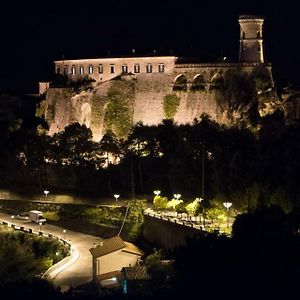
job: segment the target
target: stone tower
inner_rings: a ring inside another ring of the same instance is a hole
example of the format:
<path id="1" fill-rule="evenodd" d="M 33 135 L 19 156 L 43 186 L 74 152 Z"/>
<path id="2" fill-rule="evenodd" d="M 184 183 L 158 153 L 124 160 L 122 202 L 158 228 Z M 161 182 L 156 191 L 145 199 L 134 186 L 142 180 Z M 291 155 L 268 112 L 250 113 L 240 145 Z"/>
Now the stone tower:
<path id="1" fill-rule="evenodd" d="M 239 61 L 242 62 L 255 62 L 262 63 L 264 62 L 263 47 L 262 27 L 263 25 L 264 19 L 261 17 L 250 15 L 242 15 L 239 17 L 240 31 L 240 38 Z"/>

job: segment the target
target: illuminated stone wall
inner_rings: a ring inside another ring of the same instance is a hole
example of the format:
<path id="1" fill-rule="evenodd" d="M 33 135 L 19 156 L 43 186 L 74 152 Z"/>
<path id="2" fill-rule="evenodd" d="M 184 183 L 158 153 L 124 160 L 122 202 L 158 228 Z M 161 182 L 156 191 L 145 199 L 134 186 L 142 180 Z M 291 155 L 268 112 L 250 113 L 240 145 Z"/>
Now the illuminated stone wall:
<path id="1" fill-rule="evenodd" d="M 46 110 L 45 114 L 47 122 L 50 126 L 49 134 L 51 135 L 63 130 L 68 125 L 72 123 L 78 122 L 85 125 L 92 130 L 95 141 L 99 141 L 105 133 L 106 128 L 104 123 L 107 105 L 108 103 L 107 96 L 112 86 L 119 86 L 123 87 L 125 96 L 128 97 L 125 90 L 134 85 L 131 95 L 132 99 L 130 103 L 130 111 L 132 111 L 132 125 L 138 122 L 141 122 L 146 125 L 158 125 L 166 116 L 164 109 L 164 99 L 169 95 L 178 97 L 179 101 L 178 107 L 173 117 L 175 123 L 180 124 L 192 123 L 195 119 L 199 119 L 202 113 L 210 115 L 212 119 L 220 123 L 227 124 L 226 116 L 221 114 L 217 99 L 217 81 L 223 78 L 224 74 L 229 70 L 235 69 L 250 73 L 259 63 L 232 64 L 224 63 L 222 64 L 176 64 L 172 72 L 158 73 L 144 73 L 136 75 L 122 75 L 120 78 L 103 82 L 94 82 L 90 88 L 77 92 L 73 89 L 69 88 L 48 88 L 46 98 Z M 271 75 L 271 65 L 266 65 L 267 68 Z M 201 86 L 199 90 L 199 76 L 201 76 Z M 176 85 L 179 81 L 180 90 L 176 89 Z"/>

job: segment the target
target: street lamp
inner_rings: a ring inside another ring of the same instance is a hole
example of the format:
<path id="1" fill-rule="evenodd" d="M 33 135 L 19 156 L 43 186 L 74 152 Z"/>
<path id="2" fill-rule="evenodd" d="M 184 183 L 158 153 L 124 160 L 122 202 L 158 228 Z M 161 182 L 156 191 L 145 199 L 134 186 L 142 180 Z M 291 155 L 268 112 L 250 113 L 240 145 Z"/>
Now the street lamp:
<path id="1" fill-rule="evenodd" d="M 63 239 L 65 240 L 66 229 L 64 229 L 63 232 Z"/>
<path id="2" fill-rule="evenodd" d="M 154 194 L 157 196 L 162 192 L 159 190 L 154 190 Z"/>
<path id="3" fill-rule="evenodd" d="M 44 193 L 46 197 L 48 197 L 46 196 L 50 193 L 49 192 L 48 190 L 44 190 Z"/>
<path id="4" fill-rule="evenodd" d="M 116 203 L 117 201 L 120 196 L 121 195 L 115 194 L 114 195 L 114 196 L 116 200 Z"/>
<path id="5" fill-rule="evenodd" d="M 39 231 L 41 231 L 41 227 L 43 223 L 41 222 L 39 222 Z"/>
<path id="6" fill-rule="evenodd" d="M 202 213 L 201 212 L 200 219 L 201 220 L 199 220 L 203 227 L 205 223 Z M 203 200 L 203 198 L 202 197 L 198 197 L 195 199 L 199 204 L 200 205 Z"/>
<path id="7" fill-rule="evenodd" d="M 201 198 L 196 198 L 196 200 L 200 205 L 203 200 L 203 198 L 199 197 Z"/>
<path id="8" fill-rule="evenodd" d="M 230 202 L 224 202 L 223 204 L 226 209 L 227 213 L 227 228 L 229 228 L 229 209 L 232 205 L 232 203 Z"/>
<path id="9" fill-rule="evenodd" d="M 12 222 L 11 226 L 13 226 L 13 221 L 15 217 L 13 214 L 11 217 Z"/>
<path id="10" fill-rule="evenodd" d="M 174 197 L 177 201 L 181 196 L 181 194 L 174 194 Z"/>

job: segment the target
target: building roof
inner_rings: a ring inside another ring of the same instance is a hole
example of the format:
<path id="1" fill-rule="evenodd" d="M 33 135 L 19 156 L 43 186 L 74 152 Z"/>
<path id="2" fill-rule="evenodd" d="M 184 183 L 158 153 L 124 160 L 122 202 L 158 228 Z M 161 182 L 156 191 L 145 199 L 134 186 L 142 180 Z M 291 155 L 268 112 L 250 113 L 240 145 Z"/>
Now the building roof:
<path id="1" fill-rule="evenodd" d="M 141 256 L 145 254 L 138 248 L 138 247 L 133 244 L 128 242 L 124 242 L 126 246 L 124 249 L 121 250 L 124 252 L 126 252 L 134 254 Z"/>
<path id="2" fill-rule="evenodd" d="M 126 247 L 126 245 L 122 239 L 118 236 L 116 236 L 109 239 L 106 239 L 100 242 L 100 244 L 94 248 L 91 248 L 90 251 L 93 257 L 97 257 L 96 258 L 122 249 Z"/>
<path id="3" fill-rule="evenodd" d="M 136 266 L 132 267 L 124 267 L 122 268 L 122 272 L 127 280 L 147 280 L 151 278 L 147 271 L 147 267 L 145 266 Z"/>
<path id="4" fill-rule="evenodd" d="M 122 279 L 121 272 L 119 271 L 114 271 L 106 273 L 98 275 L 97 274 L 97 279 L 102 287 L 108 288 L 112 288 L 119 287 Z"/>
<path id="5" fill-rule="evenodd" d="M 121 272 L 119 271 L 111 271 L 113 272 L 103 273 L 105 274 L 100 274 L 96 276 L 99 281 L 109 279 L 115 277 L 120 278 L 121 274 Z"/>

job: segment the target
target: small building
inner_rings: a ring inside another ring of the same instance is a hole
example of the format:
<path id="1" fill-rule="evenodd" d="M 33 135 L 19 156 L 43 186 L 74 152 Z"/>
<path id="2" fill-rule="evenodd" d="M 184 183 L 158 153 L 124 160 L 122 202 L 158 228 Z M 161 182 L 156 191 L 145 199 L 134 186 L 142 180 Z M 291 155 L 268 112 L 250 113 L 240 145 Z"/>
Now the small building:
<path id="1" fill-rule="evenodd" d="M 135 266 L 139 261 L 143 254 L 141 250 L 133 244 L 128 242 L 123 241 L 120 236 L 116 236 L 109 239 L 106 239 L 100 242 L 100 244 L 90 249 L 92 256 L 93 276 L 93 280 L 99 282 L 103 286 L 115 286 L 120 282 L 121 268 L 126 267 Z"/>
<path id="2" fill-rule="evenodd" d="M 123 294 L 138 294 L 141 290 L 144 293 L 150 283 L 151 276 L 149 274 L 146 266 L 136 266 L 132 267 L 126 267 L 122 268 L 121 272 L 122 280 L 122 290 Z"/>

